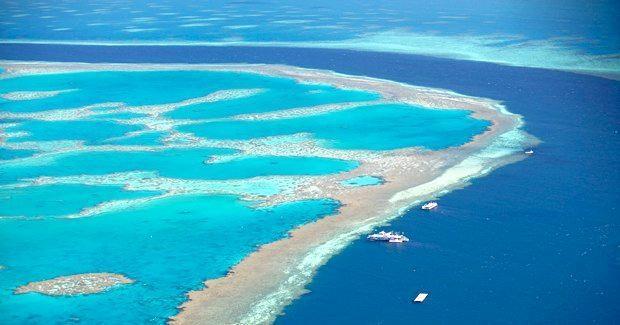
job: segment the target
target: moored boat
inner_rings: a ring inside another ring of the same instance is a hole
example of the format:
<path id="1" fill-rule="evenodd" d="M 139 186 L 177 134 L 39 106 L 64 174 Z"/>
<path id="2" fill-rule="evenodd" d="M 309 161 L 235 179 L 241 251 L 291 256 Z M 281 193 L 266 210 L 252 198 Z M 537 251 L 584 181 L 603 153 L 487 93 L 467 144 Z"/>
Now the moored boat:
<path id="1" fill-rule="evenodd" d="M 424 210 L 431 210 L 437 207 L 439 203 L 432 201 L 423 205 L 422 208 Z"/>
<path id="2" fill-rule="evenodd" d="M 386 241 L 390 243 L 399 243 L 408 242 L 409 240 L 410 239 L 403 235 L 405 234 L 401 234 L 394 232 L 390 231 L 390 232 L 381 231 L 381 232 L 373 234 L 367 236 L 367 240 L 368 239 L 372 241 Z"/>
<path id="3" fill-rule="evenodd" d="M 409 240 L 410 239 L 403 235 L 395 235 L 391 237 L 388 242 L 391 243 L 399 243 L 408 242 Z"/>
<path id="4" fill-rule="evenodd" d="M 389 241 L 390 239 L 394 234 L 393 232 L 389 232 L 381 231 L 381 232 L 373 234 L 367 236 L 367 240 L 368 239 L 372 241 Z"/>

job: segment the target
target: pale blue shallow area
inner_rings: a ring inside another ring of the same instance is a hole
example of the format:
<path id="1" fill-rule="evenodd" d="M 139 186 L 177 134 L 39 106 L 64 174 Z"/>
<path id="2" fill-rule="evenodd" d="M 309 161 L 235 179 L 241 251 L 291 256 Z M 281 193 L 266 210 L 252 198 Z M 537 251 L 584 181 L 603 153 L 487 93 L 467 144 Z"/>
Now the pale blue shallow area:
<path id="1" fill-rule="evenodd" d="M 142 129 L 134 125 L 121 124 L 107 121 L 23 121 L 18 125 L 7 130 L 13 132 L 26 132 L 29 134 L 23 137 L 9 138 L 7 142 L 40 141 L 65 140 L 83 140 L 88 144 L 100 144 L 105 139 L 121 136 L 128 132 L 136 131 Z"/>
<path id="2" fill-rule="evenodd" d="M 70 89 L 75 89 L 52 97 L 23 101 L 0 100 L 0 110 L 12 112 L 32 112 L 55 109 L 77 108 L 95 104 L 118 102 L 134 106 L 176 103 L 188 99 L 205 96 L 216 91 L 232 89 L 265 89 L 265 93 L 258 96 L 257 100 L 232 100 L 233 109 L 223 109 L 232 106 L 224 104 L 197 104 L 188 107 L 186 112 L 172 114 L 174 116 L 194 118 L 199 117 L 218 117 L 242 113 L 267 111 L 290 107 L 301 104 L 312 105 L 336 102 L 357 101 L 376 99 L 377 95 L 359 91 L 342 90 L 330 86 L 301 84 L 291 79 L 269 77 L 256 74 L 229 72 L 199 71 L 148 71 L 144 72 L 116 71 L 65 73 L 43 75 L 32 75 L 5 79 L 0 82 L 0 94 L 18 91 L 48 91 Z M 194 110 L 210 110 L 214 112 L 195 113 Z"/>
<path id="3" fill-rule="evenodd" d="M 282 156 L 256 155 L 230 148 L 190 147 L 178 148 L 162 147 L 169 132 L 149 130 L 145 126 L 123 123 L 139 114 L 108 111 L 115 106 L 110 104 L 92 110 L 101 113 L 81 120 L 45 121 L 22 118 L 4 119 L 2 123 L 14 123 L 9 132 L 27 132 L 25 136 L 10 138 L 0 145 L 3 160 L 0 164 L 0 215 L 10 217 L 0 219 L 0 264 L 6 268 L 0 271 L 0 322 L 25 323 L 163 323 L 186 298 L 184 293 L 201 287 L 202 281 L 224 275 L 227 270 L 260 245 L 282 238 L 291 229 L 336 211 L 339 203 L 327 199 L 286 203 L 275 207 L 263 208 L 234 196 L 214 195 L 190 195 L 165 198 L 81 219 L 61 218 L 86 208 L 111 201 L 152 197 L 162 193 L 155 191 L 126 191 L 122 186 L 97 186 L 81 184 L 78 176 L 104 176 L 124 172 L 146 172 L 133 176 L 145 178 L 160 177 L 174 179 L 172 184 L 189 180 L 240 181 L 256 177 L 309 177 L 350 171 L 360 166 L 357 161 L 309 156 Z M 380 99 L 376 93 L 340 89 L 326 85 L 298 83 L 291 79 L 269 77 L 245 73 L 195 71 L 116 72 L 71 73 L 25 76 L 0 80 L 0 92 L 76 89 L 53 97 L 19 101 L 0 100 L 0 110 L 19 113 L 75 108 L 101 103 L 122 103 L 132 106 L 176 103 L 222 90 L 239 89 L 262 89 L 249 97 L 185 106 L 166 113 L 166 117 L 178 120 L 220 118 L 249 113 L 271 112 L 284 109 L 339 103 L 360 102 L 360 107 L 313 116 L 263 121 L 222 121 L 182 126 L 170 131 L 191 132 L 208 139 L 234 139 L 242 141 L 268 136 L 287 135 L 304 132 L 325 147 L 343 149 L 385 150 L 415 146 L 433 150 L 461 145 L 488 127 L 488 122 L 471 118 L 470 112 L 462 110 L 434 110 L 403 104 L 368 105 L 361 102 Z M 50 297 L 38 294 L 14 295 L 13 290 L 18 286 L 59 276 L 92 272 L 123 273 L 137 282 L 96 295 L 72 297 Z M 85 149 L 28 158 L 36 151 L 7 148 L 37 141 L 45 142 L 43 148 L 52 148 L 60 140 L 82 141 Z M 75 176 L 54 185 L 14 187 L 42 176 L 56 177 Z M 280 188 L 273 182 L 248 190 L 263 195 L 276 195 Z M 368 176 L 350 180 L 352 186 L 376 185 L 382 180 Z M 287 146 L 290 138 L 269 142 L 274 145 Z M 115 145 L 120 148 L 101 150 L 94 146 Z M 128 152 L 126 146 L 141 146 Z M 129 133 L 146 130 L 135 137 Z"/>
<path id="4" fill-rule="evenodd" d="M 231 196 L 194 196 L 172 198 L 119 212 L 88 218 L 64 220 L 2 220 L 0 248 L 4 269 L 0 278 L 1 318 L 15 324 L 35 323 L 42 324 L 58 323 L 123 324 L 164 323 L 166 318 L 175 314 L 177 306 L 185 300 L 184 292 L 200 288 L 203 280 L 223 276 L 231 265 L 235 264 L 258 246 L 285 236 L 287 231 L 294 227 L 335 211 L 337 204 L 331 201 L 321 200 L 296 202 L 265 209 L 253 209 Z M 18 285 L 63 275 L 102 271 L 122 273 L 135 280 L 134 284 L 91 296 L 53 297 L 36 294 L 14 295 L 11 291 Z"/>
<path id="5" fill-rule="evenodd" d="M 329 147 L 340 149 L 355 149 L 386 150 L 410 147 L 421 147 L 434 150 L 463 144 L 475 135 L 485 130 L 489 122 L 471 118 L 468 111 L 460 110 L 434 110 L 402 104 L 380 104 L 382 105 L 365 106 L 323 114 L 292 119 L 274 120 L 214 122 L 182 126 L 181 130 L 194 133 L 199 136 L 220 139 L 248 139 L 259 136 L 261 137 L 309 132 Z"/>
<path id="6" fill-rule="evenodd" d="M 379 99 L 378 95 L 366 92 L 346 90 L 335 90 L 329 86 L 315 85 L 304 85 L 296 84 L 289 80 L 281 79 L 275 79 L 267 86 L 271 87 L 263 92 L 250 97 L 209 103 L 196 104 L 182 107 L 165 115 L 177 119 L 195 119 L 218 118 L 239 114 L 255 113 L 293 108 L 299 107 L 299 105 L 308 106 L 314 106 L 332 103 L 365 101 Z"/>
<path id="7" fill-rule="evenodd" d="M 0 148 L 0 160 L 9 160 L 13 159 L 26 157 L 31 156 L 37 152 L 38 151 L 32 150 L 14 149 Z"/>
<path id="8" fill-rule="evenodd" d="M 150 152 L 146 151 L 140 152 L 97 152 L 70 154 L 59 157 L 48 164 L 37 166 L 18 164 L 0 166 L 1 181 L 7 183 L 21 179 L 41 176 L 100 175 L 122 172 L 141 171 L 153 171 L 164 177 L 183 179 L 210 179 L 215 180 L 238 179 L 260 176 L 277 175 L 317 175 L 350 170 L 358 166 L 358 162 L 316 157 L 287 157 L 265 156 L 251 156 L 218 163 L 204 163 L 210 158 L 220 153 L 232 152 L 225 149 L 170 149 L 166 150 Z"/>
<path id="9" fill-rule="evenodd" d="M 384 181 L 382 178 L 368 175 L 364 175 L 360 176 L 349 179 L 342 181 L 343 185 L 352 187 L 367 186 L 378 185 L 384 183 Z"/>
<path id="10" fill-rule="evenodd" d="M 38 217 L 49 216 L 61 216 L 79 212 L 84 208 L 93 206 L 108 201 L 122 199 L 132 199 L 157 195 L 162 193 L 155 191 L 124 191 L 121 187 L 115 186 L 90 186 L 79 184 L 61 184 L 57 185 L 48 185 L 29 187 L 7 188 L 0 188 L 0 206 L 2 206 L 1 216 L 8 216 Z"/>
<path id="11" fill-rule="evenodd" d="M 146 132 L 138 135 L 118 138 L 114 138 L 108 139 L 104 141 L 105 144 L 116 145 L 128 145 L 151 146 L 157 146 L 163 144 L 163 138 L 166 134 L 162 132 Z"/>
<path id="12" fill-rule="evenodd" d="M 127 119 L 138 118 L 147 116 L 148 115 L 139 113 L 131 112 L 121 112 L 119 113 L 112 113 L 102 114 L 91 117 L 92 119 L 96 119 L 111 120 L 118 119 L 122 120 Z"/>

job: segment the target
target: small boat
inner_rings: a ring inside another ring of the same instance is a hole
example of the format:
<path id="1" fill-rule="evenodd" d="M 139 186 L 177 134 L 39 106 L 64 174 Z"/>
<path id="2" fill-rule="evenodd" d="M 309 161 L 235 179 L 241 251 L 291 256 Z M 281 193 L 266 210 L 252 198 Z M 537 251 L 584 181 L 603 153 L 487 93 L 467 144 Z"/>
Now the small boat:
<path id="1" fill-rule="evenodd" d="M 423 205 L 422 208 L 424 210 L 431 210 L 437 207 L 438 205 L 438 203 L 433 201 L 431 202 L 429 202 Z"/>
<path id="2" fill-rule="evenodd" d="M 372 241 L 386 241 L 390 243 L 399 243 L 408 242 L 409 240 L 410 239 L 403 235 L 405 234 L 399 234 L 391 231 L 389 232 L 381 231 L 381 232 L 373 234 L 367 236 L 367 240 L 368 239 Z"/>
<path id="3" fill-rule="evenodd" d="M 372 241 L 389 241 L 392 236 L 395 235 L 393 232 L 389 232 L 381 231 L 381 232 L 373 234 L 367 236 L 367 240 L 368 239 Z"/>
<path id="4" fill-rule="evenodd" d="M 526 153 L 524 154 L 529 155 L 533 155 L 534 153 L 534 151 L 530 149 L 524 152 Z"/>
<path id="5" fill-rule="evenodd" d="M 427 298 L 428 294 L 429 293 L 419 293 L 413 301 L 415 303 L 422 303 Z"/>
<path id="6" fill-rule="evenodd" d="M 406 236 L 402 235 L 395 235 L 391 237 L 388 242 L 391 243 L 399 243 L 408 242 L 409 240 Z"/>

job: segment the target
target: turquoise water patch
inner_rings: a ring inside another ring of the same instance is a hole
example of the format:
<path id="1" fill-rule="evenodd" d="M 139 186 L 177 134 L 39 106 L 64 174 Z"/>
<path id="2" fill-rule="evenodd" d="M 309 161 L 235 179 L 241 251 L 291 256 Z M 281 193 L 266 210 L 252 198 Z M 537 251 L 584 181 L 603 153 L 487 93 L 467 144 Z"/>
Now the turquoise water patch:
<path id="1" fill-rule="evenodd" d="M 274 89 L 258 99 L 265 105 L 248 105 L 248 100 L 233 101 L 233 106 L 240 112 L 259 111 L 272 109 L 277 106 L 271 101 L 275 99 L 284 103 L 286 107 L 303 103 L 322 103 L 334 101 L 365 100 L 378 96 L 364 92 L 340 90 L 329 86 L 299 84 L 291 79 L 271 77 L 247 73 L 206 71 L 106 71 L 98 72 L 65 73 L 42 75 L 31 75 L 0 80 L 0 93 L 19 91 L 45 91 L 63 89 L 78 89 L 52 97 L 26 101 L 8 101 L 0 102 L 0 110 L 12 112 L 33 112 L 53 109 L 76 108 L 105 102 L 121 102 L 133 106 L 174 103 L 193 98 L 205 96 L 218 90 L 237 89 Z M 214 116 L 228 114 L 222 109 L 216 105 L 212 108 L 218 112 L 205 112 L 202 105 L 195 105 L 198 114 L 190 109 L 185 117 Z"/>
<path id="2" fill-rule="evenodd" d="M 187 196 L 155 201 L 143 206 L 95 217 L 78 219 L 14 220 L 10 219 L 0 220 L 0 248 L 1 264 L 6 266 L 0 278 L 0 295 L 4 318 L 16 323 L 62 323 L 67 322 L 125 324 L 162 323 L 177 312 L 176 307 L 183 302 L 187 291 L 200 288 L 203 280 L 223 276 L 227 270 L 260 245 L 282 238 L 290 229 L 334 212 L 338 206 L 335 202 L 327 200 L 302 201 L 256 210 L 229 196 Z M 38 294 L 13 295 L 13 289 L 28 282 L 87 272 L 117 272 L 134 279 L 136 283 L 94 295 L 71 297 L 51 297 Z"/>
<path id="3" fill-rule="evenodd" d="M 6 141 L 12 142 L 35 141 L 66 140 L 83 140 L 88 144 L 100 144 L 105 139 L 121 136 L 128 132 L 136 131 L 141 129 L 141 127 L 133 125 L 122 124 L 106 121 L 46 121 L 28 120 L 30 121 L 24 121 L 17 125 L 8 129 L 11 132 L 27 132 L 30 134 L 25 136 L 16 138 L 10 138 Z"/>
<path id="4" fill-rule="evenodd" d="M 206 163 L 212 156 L 235 153 L 230 149 L 209 148 L 205 149 L 173 149 L 157 151 L 129 152 L 108 151 L 104 152 L 90 152 L 64 155 L 46 165 L 40 166 L 31 166 L 19 164 L 0 166 L 0 182 L 10 182 L 25 178 L 41 176 L 93 175 L 101 175 L 119 172 L 140 171 L 155 171 L 160 175 L 164 177 L 187 179 L 212 179 L 217 180 L 249 178 L 258 176 L 281 175 L 317 175 L 334 173 L 351 170 L 357 167 L 359 162 L 316 157 L 249 156 L 220 163 Z"/>
<path id="5" fill-rule="evenodd" d="M 117 112 L 115 113 L 110 113 L 97 115 L 90 117 L 91 119 L 102 120 L 110 119 L 111 120 L 118 119 L 122 120 L 126 120 L 134 118 L 139 118 L 148 116 L 148 115 L 140 113 L 130 112 Z"/>
<path id="6" fill-rule="evenodd" d="M 482 132 L 491 124 L 487 121 L 479 120 L 470 117 L 470 112 L 463 110 L 439 110 L 399 104 L 383 104 L 355 108 L 318 115 L 290 119 L 247 121 L 232 121 L 214 122 L 182 126 L 178 128 L 205 138 L 243 140 L 253 138 L 309 132 L 329 147 L 343 149 L 389 150 L 410 147 L 422 147 L 433 150 L 462 145 L 470 140 L 473 136 Z"/>
<path id="7" fill-rule="evenodd" d="M 27 217 L 48 216 L 57 216 L 66 215 L 79 212 L 84 208 L 93 206 L 108 201 L 123 199 L 132 199 L 158 195 L 162 192 L 150 191 L 125 191 L 121 187 L 113 186 L 91 186 L 75 184 L 67 185 L 62 184 L 60 185 L 52 185 L 34 186 L 15 188 L 4 188 L 0 189 L 0 206 L 2 206 L 2 210 L 0 214 L 4 216 L 23 216 Z"/>
<path id="8" fill-rule="evenodd" d="M 366 92 L 339 89 L 329 86 L 300 84 L 288 79 L 271 78 L 277 80 L 265 91 L 251 97 L 218 102 L 197 104 L 179 108 L 166 114 L 166 116 L 177 119 L 202 119 L 227 117 L 240 114 L 259 113 L 301 107 L 313 106 L 333 103 L 366 101 L 379 99 L 378 95 Z"/>
<path id="9" fill-rule="evenodd" d="M 384 180 L 382 178 L 373 176 L 365 175 L 364 175 L 342 181 L 342 184 L 346 186 L 352 187 L 369 186 L 383 184 Z"/>
<path id="10" fill-rule="evenodd" d="M 147 132 L 134 136 L 109 139 L 104 142 L 105 144 L 116 145 L 141 145 L 148 146 L 163 145 L 163 138 L 167 135 L 162 132 L 153 132 Z"/>
<path id="11" fill-rule="evenodd" d="M 27 217 L 0 219 L 0 265 L 6 266 L 0 279 L 0 300 L 7 311 L 1 317 L 17 323 L 58 323 L 78 321 L 84 323 L 164 323 L 184 300 L 186 291 L 199 288 L 205 279 L 219 277 L 260 245 L 279 239 L 293 228 L 336 211 L 338 204 L 330 200 L 300 201 L 267 208 L 254 209 L 239 197 L 275 195 L 302 176 L 334 174 L 354 170 L 360 162 L 309 156 L 258 156 L 228 148 L 161 148 L 168 132 L 152 131 L 140 125 L 124 124 L 122 120 L 140 117 L 144 114 L 113 111 L 115 104 L 92 108 L 95 114 L 76 121 L 43 121 L 18 119 L 9 132 L 27 132 L 27 136 L 10 139 L 14 143 L 29 141 L 76 140 L 87 144 L 80 150 L 48 153 L 38 158 L 0 162 L 0 184 L 9 184 L 32 178 L 74 176 L 54 184 L 0 190 L 1 215 Z M 257 113 L 328 104 L 376 100 L 380 96 L 369 92 L 340 89 L 326 85 L 300 84 L 291 79 L 270 77 L 245 73 L 197 71 L 144 71 L 140 72 L 92 72 L 26 76 L 0 80 L 0 92 L 78 89 L 51 97 L 32 100 L 0 102 L 0 110 L 11 112 L 37 112 L 52 109 L 66 109 L 104 103 L 123 103 L 134 106 L 176 103 L 218 92 L 220 101 L 185 106 L 162 114 L 178 120 L 212 119 L 247 113 Z M 460 145 L 485 129 L 489 123 L 471 118 L 466 110 L 433 110 L 400 104 L 367 105 L 318 115 L 279 120 L 225 121 L 187 125 L 177 128 L 208 138 L 245 140 L 259 137 L 309 133 L 323 146 L 330 148 L 384 150 L 416 146 L 434 149 Z M 214 180 L 207 189 L 224 193 L 239 193 L 238 197 L 196 195 L 176 196 L 129 205 L 91 217 L 75 219 L 32 218 L 38 216 L 71 215 L 98 204 L 117 200 L 145 198 L 159 194 L 155 191 L 125 191 L 121 186 L 94 186 L 79 183 L 100 181 L 85 176 L 103 176 L 122 172 L 137 172 L 129 177 L 100 182 L 141 183 L 166 188 L 166 184 L 154 184 L 153 177 L 162 176 L 181 188 L 190 187 L 189 180 Z M 101 294 L 73 297 L 50 297 L 37 294 L 13 295 L 13 290 L 20 285 L 61 276 L 88 272 L 108 272 L 124 274 L 137 282 Z M 379 184 L 381 179 L 367 175 L 344 181 L 344 186 L 367 186 Z M 141 150 L 94 151 L 91 145 L 142 146 Z M 40 143 L 42 150 L 64 149 L 67 143 Z M 268 145 L 278 147 L 292 145 L 289 138 L 272 140 Z M 170 123 L 155 116 L 150 122 Z M 245 180 L 256 177 L 266 178 L 232 182 L 227 180 Z M 148 130 L 129 137 L 131 132 Z M 284 179 L 269 176 L 294 176 Z M 228 90 L 251 90 L 242 93 Z M 306 141 L 304 136 L 293 141 Z"/>
<path id="12" fill-rule="evenodd" d="M 31 156 L 37 153 L 37 151 L 33 150 L 16 149 L 0 148 L 0 160 L 9 160 L 18 158 L 22 158 Z"/>

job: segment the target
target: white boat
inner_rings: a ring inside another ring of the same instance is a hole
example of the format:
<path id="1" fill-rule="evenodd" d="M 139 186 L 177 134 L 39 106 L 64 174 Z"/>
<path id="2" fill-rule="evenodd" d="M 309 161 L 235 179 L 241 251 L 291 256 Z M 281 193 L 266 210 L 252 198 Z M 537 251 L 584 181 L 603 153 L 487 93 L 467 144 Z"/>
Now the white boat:
<path id="1" fill-rule="evenodd" d="M 525 154 L 530 155 L 534 154 L 534 151 L 530 149 L 530 150 L 525 151 Z"/>
<path id="2" fill-rule="evenodd" d="M 408 238 L 402 234 L 399 234 L 391 231 L 389 232 L 381 231 L 381 232 L 373 234 L 367 236 L 367 240 L 368 239 L 372 241 L 386 241 L 390 243 L 399 243 L 408 242 L 410 238 Z"/>
<path id="3" fill-rule="evenodd" d="M 431 210 L 437 207 L 438 205 L 438 203 L 433 201 L 431 202 L 429 202 L 423 205 L 422 208 L 424 210 Z"/>
<path id="4" fill-rule="evenodd" d="M 391 243 L 399 243 L 408 242 L 409 240 L 406 236 L 402 235 L 395 235 L 391 237 L 388 242 Z"/>
<path id="5" fill-rule="evenodd" d="M 368 239 L 372 241 L 389 241 L 390 239 L 394 234 L 393 232 L 389 232 L 381 231 L 381 232 L 373 234 L 367 236 L 367 240 Z"/>
<path id="6" fill-rule="evenodd" d="M 415 303 L 422 303 L 427 298 L 428 294 L 429 293 L 419 293 L 413 301 Z"/>

